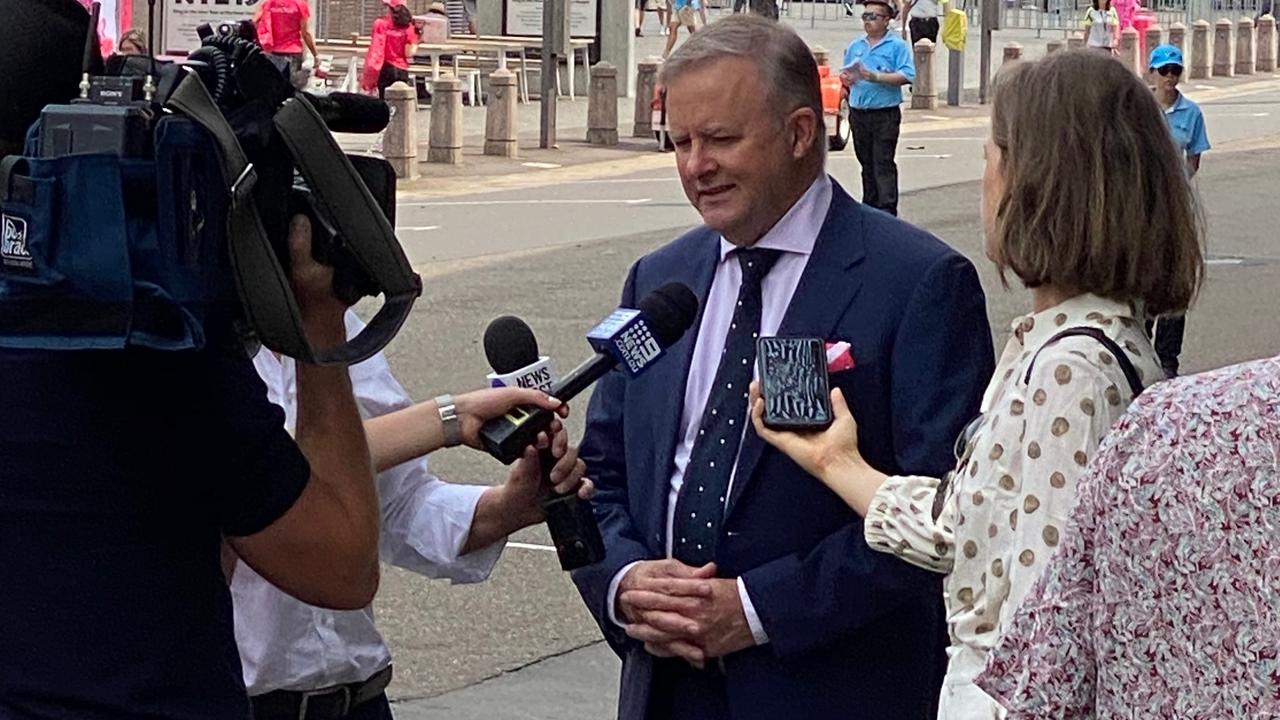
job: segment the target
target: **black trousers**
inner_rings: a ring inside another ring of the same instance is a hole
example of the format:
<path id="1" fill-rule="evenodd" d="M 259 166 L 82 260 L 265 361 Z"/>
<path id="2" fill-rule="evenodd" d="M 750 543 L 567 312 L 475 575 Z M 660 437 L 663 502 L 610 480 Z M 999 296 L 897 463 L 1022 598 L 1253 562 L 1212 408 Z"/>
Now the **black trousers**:
<path id="1" fill-rule="evenodd" d="M 939 31 L 939 20 L 935 17 L 927 18 L 910 18 L 908 23 L 912 46 L 922 38 L 927 38 L 936 45 Z"/>
<path id="2" fill-rule="evenodd" d="M 1155 321 L 1147 320 L 1146 327 L 1147 332 L 1150 337 L 1154 329 L 1153 343 L 1162 368 L 1172 377 L 1179 372 L 1179 357 L 1182 350 L 1185 332 L 1185 315 L 1169 315 L 1160 317 Z"/>
<path id="3" fill-rule="evenodd" d="M 650 704 L 647 715 L 647 720 L 729 720 L 728 696 L 724 677 L 713 664 L 717 660 L 709 660 L 709 670 L 697 670 L 682 660 L 665 658 L 655 659 Z"/>
<path id="4" fill-rule="evenodd" d="M 863 189 L 862 203 L 896 216 L 898 201 L 898 174 L 895 159 L 901 124 L 901 111 L 898 106 L 888 108 L 869 110 L 851 109 L 850 115 L 855 153 L 860 164 Z"/>
<path id="5" fill-rule="evenodd" d="M 395 67 L 389 63 L 384 63 L 379 74 L 378 81 L 378 88 L 379 98 L 384 98 L 385 90 L 397 81 L 401 81 L 411 85 L 411 80 L 407 70 Z"/>

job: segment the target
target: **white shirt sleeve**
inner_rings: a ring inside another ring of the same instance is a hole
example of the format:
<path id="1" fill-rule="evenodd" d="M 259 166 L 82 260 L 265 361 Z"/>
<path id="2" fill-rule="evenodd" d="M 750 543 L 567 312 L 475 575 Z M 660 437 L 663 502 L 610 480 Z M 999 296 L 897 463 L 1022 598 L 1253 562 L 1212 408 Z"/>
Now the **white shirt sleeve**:
<path id="1" fill-rule="evenodd" d="M 768 643 L 769 639 L 751 600 L 743 579 L 739 577 L 736 581 L 739 596 L 745 617 L 756 645 L 763 645 Z"/>
<path id="2" fill-rule="evenodd" d="M 505 540 L 463 556 L 459 555 L 469 536 L 477 504 L 486 486 L 449 484 L 430 473 L 425 456 L 378 473 L 376 480 L 381 512 L 380 556 L 387 563 L 432 578 L 447 578 L 456 583 L 479 582 L 488 577 L 505 546 Z M 411 406 L 412 400 L 392 374 L 384 355 L 380 353 L 350 369 L 354 395 L 362 415 L 368 419 Z M 348 335 L 359 333 L 360 321 L 348 314 Z"/>
<path id="3" fill-rule="evenodd" d="M 618 589 L 622 580 L 631 569 L 640 563 L 639 561 L 626 564 L 612 579 L 608 588 L 607 601 L 607 613 L 610 621 L 620 627 L 625 627 L 626 623 L 621 621 L 616 614 L 616 604 Z"/>

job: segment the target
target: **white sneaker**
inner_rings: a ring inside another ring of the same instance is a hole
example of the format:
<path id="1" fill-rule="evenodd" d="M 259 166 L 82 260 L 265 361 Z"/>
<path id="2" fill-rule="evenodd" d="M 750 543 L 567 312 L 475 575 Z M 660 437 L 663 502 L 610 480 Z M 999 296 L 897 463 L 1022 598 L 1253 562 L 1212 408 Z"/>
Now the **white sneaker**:
<path id="1" fill-rule="evenodd" d="M 664 26 L 661 30 L 661 36 L 667 36 L 668 34 L 668 28 Z"/>

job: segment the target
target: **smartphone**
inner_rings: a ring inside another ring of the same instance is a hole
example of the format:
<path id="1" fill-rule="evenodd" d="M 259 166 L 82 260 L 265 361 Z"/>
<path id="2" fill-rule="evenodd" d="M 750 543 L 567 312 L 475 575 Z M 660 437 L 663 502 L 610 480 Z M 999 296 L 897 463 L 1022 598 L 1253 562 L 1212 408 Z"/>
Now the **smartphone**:
<path id="1" fill-rule="evenodd" d="M 825 343 L 817 338 L 762 337 L 757 340 L 757 361 L 761 392 L 765 405 L 764 424 L 771 429 L 801 431 L 823 430 L 833 422 L 833 412 L 831 407 Z"/>

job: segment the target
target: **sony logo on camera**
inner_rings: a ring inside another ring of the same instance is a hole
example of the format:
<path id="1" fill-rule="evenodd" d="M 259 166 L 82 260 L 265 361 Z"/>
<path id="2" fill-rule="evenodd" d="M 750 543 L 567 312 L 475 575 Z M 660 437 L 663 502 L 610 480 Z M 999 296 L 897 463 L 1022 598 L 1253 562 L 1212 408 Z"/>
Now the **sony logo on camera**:
<path id="1" fill-rule="evenodd" d="M 7 267 L 29 270 L 33 268 L 33 260 L 27 246 L 28 225 L 25 219 L 5 214 L 0 217 L 0 263 Z"/>

